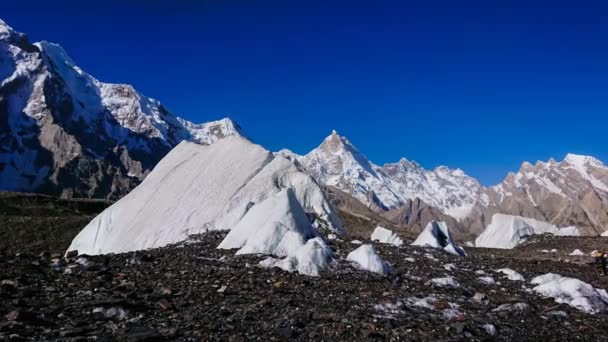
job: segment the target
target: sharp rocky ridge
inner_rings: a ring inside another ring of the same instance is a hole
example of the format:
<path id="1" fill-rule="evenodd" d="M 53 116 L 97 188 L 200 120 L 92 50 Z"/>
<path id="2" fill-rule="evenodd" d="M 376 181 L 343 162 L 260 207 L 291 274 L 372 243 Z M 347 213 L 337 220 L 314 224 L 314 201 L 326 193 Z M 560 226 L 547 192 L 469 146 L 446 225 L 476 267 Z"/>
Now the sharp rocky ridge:
<path id="1" fill-rule="evenodd" d="M 452 225 L 474 234 L 480 234 L 488 224 L 495 213 L 500 213 L 532 218 L 554 224 L 560 227 L 578 226 L 584 235 L 596 235 L 602 233 L 608 225 L 608 167 L 595 157 L 569 154 L 559 163 L 553 159 L 546 162 L 538 161 L 535 165 L 525 161 L 518 173 L 509 173 L 505 180 L 496 186 L 484 187 L 478 181 L 461 170 L 440 166 L 429 171 L 414 161 L 403 158 L 397 162 L 378 166 L 366 158 L 347 138 L 340 135 L 334 130 L 318 147 L 303 156 L 286 149 L 276 153 L 292 160 L 297 160 L 317 179 L 322 183 L 342 190 L 376 211 L 386 212 L 386 217 L 394 221 L 399 216 L 399 211 L 416 201 L 430 208 L 437 208 L 441 213 L 427 211 L 424 216 L 408 214 L 406 219 L 395 223 L 423 226 L 434 219 L 449 221 L 444 215 L 454 218 Z"/>
<path id="2" fill-rule="evenodd" d="M 157 100 L 144 96 L 130 85 L 104 83 L 82 70 L 59 45 L 47 42 L 30 43 L 25 34 L 17 32 L 0 19 L 0 187 L 3 190 L 47 193 L 67 197 L 94 197 L 119 198 L 133 189 L 170 150 L 184 140 L 208 145 L 227 135 L 242 135 L 239 126 L 229 118 L 198 125 L 176 116 Z"/>

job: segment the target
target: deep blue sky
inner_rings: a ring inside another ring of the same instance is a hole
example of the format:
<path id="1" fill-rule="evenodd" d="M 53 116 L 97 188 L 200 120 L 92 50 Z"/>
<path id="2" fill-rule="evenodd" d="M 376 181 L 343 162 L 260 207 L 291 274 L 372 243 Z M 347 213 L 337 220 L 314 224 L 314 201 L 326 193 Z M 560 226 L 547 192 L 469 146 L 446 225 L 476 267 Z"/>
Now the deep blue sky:
<path id="1" fill-rule="evenodd" d="M 430 168 L 441 164 L 461 168 L 487 185 L 501 181 L 509 170 L 517 170 L 523 160 L 561 159 L 567 152 L 593 155 L 608 162 L 608 3 L 602 0 L 542 1 L 365 1 L 229 1 L 91 1 L 96 4 L 82 4 L 75 1 L 8 1 L 2 4 L 1 18 L 18 30 L 27 33 L 33 41 L 46 40 L 60 43 L 82 68 L 103 81 L 129 83 L 148 96 L 161 100 L 172 112 L 198 123 L 228 115 L 237 120 L 252 139 L 273 151 L 285 147 L 302 154 L 315 147 L 335 128 L 377 164 L 394 161 L 404 156 Z"/>

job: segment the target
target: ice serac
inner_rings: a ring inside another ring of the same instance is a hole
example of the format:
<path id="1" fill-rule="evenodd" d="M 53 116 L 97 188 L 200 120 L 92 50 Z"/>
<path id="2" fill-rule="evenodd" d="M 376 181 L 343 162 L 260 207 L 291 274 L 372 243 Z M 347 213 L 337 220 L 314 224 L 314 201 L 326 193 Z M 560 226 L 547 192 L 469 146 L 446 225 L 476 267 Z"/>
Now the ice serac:
<path id="1" fill-rule="evenodd" d="M 390 244 L 397 246 L 401 246 L 403 243 L 402 239 L 398 235 L 391 231 L 383 227 L 379 226 L 374 229 L 371 235 L 370 239 L 373 241 L 377 241 L 381 243 Z"/>
<path id="2" fill-rule="evenodd" d="M 549 234 L 565 236 L 577 236 L 581 234 L 576 227 L 571 226 L 569 227 L 559 228 L 552 224 L 533 219 L 510 215 L 500 214 L 494 214 L 491 222 L 482 234 L 476 239 L 475 243 L 476 247 L 497 248 L 508 249 L 512 248 L 525 241 L 528 237 L 538 234 Z"/>
<path id="3" fill-rule="evenodd" d="M 382 275 L 386 275 L 390 273 L 390 265 L 379 256 L 376 252 L 373 246 L 369 244 L 364 244 L 359 247 L 347 255 L 347 260 L 353 262 L 358 267 L 364 270 Z"/>
<path id="4" fill-rule="evenodd" d="M 592 285 L 575 278 L 563 277 L 557 274 L 549 273 L 536 277 L 531 280 L 532 284 L 536 285 L 532 290 L 545 297 L 551 297 L 558 303 L 564 303 L 586 313 L 595 314 L 600 312 L 604 312 L 608 310 L 608 294 L 605 289 L 594 288 Z"/>
<path id="5" fill-rule="evenodd" d="M 186 240 L 189 235 L 216 229 L 235 229 L 239 234 L 230 234 L 222 244 L 225 248 L 241 248 L 243 253 L 249 251 L 266 251 L 273 253 L 293 245 L 294 241 L 304 243 L 309 239 L 324 232 L 343 233 L 341 223 L 316 182 L 294 164 L 239 136 L 230 136 L 209 145 L 182 142 L 167 155 L 138 187 L 92 220 L 73 241 L 69 248 L 87 254 L 99 254 L 125 252 L 158 247 Z"/>
<path id="6" fill-rule="evenodd" d="M 412 245 L 425 246 L 444 249 L 448 253 L 462 256 L 466 256 L 464 249 L 457 245 L 452 238 L 449 228 L 445 222 L 431 221 L 426 227 L 412 244 Z"/>
<path id="7" fill-rule="evenodd" d="M 47 42 L 30 43 L 25 35 L 14 31 L 3 21 L 0 25 L 0 76 L 0 116 L 3 120 L 0 131 L 0 190 L 40 192 L 67 197 L 102 197 L 115 199 L 124 195 L 142 181 L 149 172 L 168 151 L 184 140 L 208 145 L 228 135 L 241 135 L 239 127 L 228 118 L 204 124 L 194 124 L 176 116 L 158 101 L 145 96 L 129 85 L 104 83 L 82 70 L 60 45 Z"/>

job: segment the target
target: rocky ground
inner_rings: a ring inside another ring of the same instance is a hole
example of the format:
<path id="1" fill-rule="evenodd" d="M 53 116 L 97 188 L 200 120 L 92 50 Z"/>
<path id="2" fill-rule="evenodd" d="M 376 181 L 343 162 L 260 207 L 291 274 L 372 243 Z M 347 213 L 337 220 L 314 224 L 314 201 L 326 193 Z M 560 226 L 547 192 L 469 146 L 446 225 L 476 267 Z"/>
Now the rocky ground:
<path id="1" fill-rule="evenodd" d="M 19 194 L 1 194 L 0 202 L 0 341 L 107 341 L 294 340 L 414 340 L 418 341 L 503 340 L 559 340 L 608 341 L 608 313 L 588 314 L 535 294 L 529 281 L 532 277 L 550 272 L 577 278 L 600 288 L 608 288 L 608 278 L 598 277 L 587 256 L 569 256 L 574 249 L 580 249 L 586 254 L 595 249 L 605 249 L 607 238 L 537 237 L 517 249 L 505 250 L 467 248 L 468 257 L 458 257 L 436 250 L 409 246 L 397 247 L 373 243 L 378 253 L 392 265 L 392 274 L 386 277 L 359 270 L 345 260 L 347 254 L 359 246 L 350 241 L 370 233 L 351 234 L 343 240 L 329 241 L 336 254 L 337 262 L 333 270 L 318 277 L 308 277 L 256 266 L 262 258 L 255 256 L 235 256 L 234 252 L 215 249 L 224 236 L 220 233 L 207 234 L 184 244 L 143 252 L 105 256 L 64 258 L 63 253 L 74 236 L 108 202 L 63 200 Z M 524 276 L 525 281 L 511 281 L 493 270 L 506 267 L 516 270 Z M 451 277 L 459 286 L 441 286 L 431 279 Z M 496 284 L 485 284 L 478 279 L 491 276 Z"/>
<path id="2" fill-rule="evenodd" d="M 549 271 L 578 278 L 603 288 L 608 287 L 608 280 L 594 276 L 592 266 L 555 260 L 527 260 L 501 257 L 501 250 L 491 254 L 471 249 L 469 257 L 458 257 L 436 250 L 409 246 L 399 247 L 375 244 L 378 253 L 392 264 L 393 274 L 385 277 L 358 270 L 343 258 L 358 246 L 347 241 L 331 240 L 338 260 L 334 270 L 319 277 L 308 277 L 255 266 L 262 258 L 254 256 L 234 256 L 234 252 L 215 249 L 224 235 L 212 232 L 190 243 L 137 253 L 104 256 L 63 258 L 59 255 L 21 253 L 0 255 L 1 305 L 0 340 L 120 341 L 279 340 L 446 340 L 572 340 L 595 341 L 608 340 L 608 322 L 606 312 L 592 315 L 539 296 L 526 289 L 533 287 L 525 281 L 511 281 L 492 270 L 507 266 L 521 273 L 526 280 Z M 434 285 L 430 279 L 450 276 L 459 283 L 458 287 Z M 481 270 L 501 284 L 484 284 L 478 280 Z"/>
<path id="3" fill-rule="evenodd" d="M 77 233 L 96 215 L 112 203 L 104 200 L 78 199 L 62 199 L 46 195 L 5 192 L 0 192 L 0 251 L 14 254 L 24 250 L 37 254 L 43 251 L 62 253 L 68 248 L 70 243 Z"/>

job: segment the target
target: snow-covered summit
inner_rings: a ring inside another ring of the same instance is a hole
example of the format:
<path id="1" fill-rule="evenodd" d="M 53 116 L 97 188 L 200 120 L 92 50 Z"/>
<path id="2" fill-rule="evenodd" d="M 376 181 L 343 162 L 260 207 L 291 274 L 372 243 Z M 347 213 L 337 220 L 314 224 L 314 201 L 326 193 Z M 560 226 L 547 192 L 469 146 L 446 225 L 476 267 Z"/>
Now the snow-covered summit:
<path id="1" fill-rule="evenodd" d="M 404 205 L 409 200 L 419 198 L 449 215 L 459 218 L 466 216 L 477 202 L 484 201 L 483 188 L 476 180 L 468 176 L 460 169 L 452 170 L 442 165 L 433 170 L 427 170 L 414 161 L 403 158 L 395 164 L 387 164 L 381 167 L 368 160 L 347 138 L 340 135 L 334 130 L 319 146 L 304 156 L 291 156 L 296 158 L 322 183 L 333 186 L 352 195 L 365 204 L 373 208 L 385 210 L 398 208 Z"/>
<path id="2" fill-rule="evenodd" d="M 1 19 L 0 20 L 0 41 L 1 39 L 5 39 L 7 38 L 14 33 L 14 30 L 5 22 Z"/>
<path id="3" fill-rule="evenodd" d="M 143 95 L 130 85 L 105 83 L 82 70 L 60 45 L 44 41 L 32 44 L 28 42 L 26 36 L 15 31 L 3 21 L 0 25 L 0 60 L 5 60 L 0 65 L 0 114 L 7 119 L 7 130 L 0 138 L 1 145 L 13 148 L 0 151 L 0 190 L 43 192 L 66 196 L 119 198 L 138 184 L 169 150 L 184 140 L 205 144 L 210 144 L 225 136 L 242 134 L 237 124 L 228 118 L 204 124 L 195 124 L 176 116 L 158 101 Z"/>
<path id="4" fill-rule="evenodd" d="M 333 186 L 350 194 L 368 206 L 386 209 L 399 206 L 402 202 L 398 195 L 393 192 L 387 179 L 377 172 L 379 168 L 373 164 L 346 138 L 341 136 L 334 130 L 318 147 L 298 159 L 318 181 L 324 184 Z"/>

